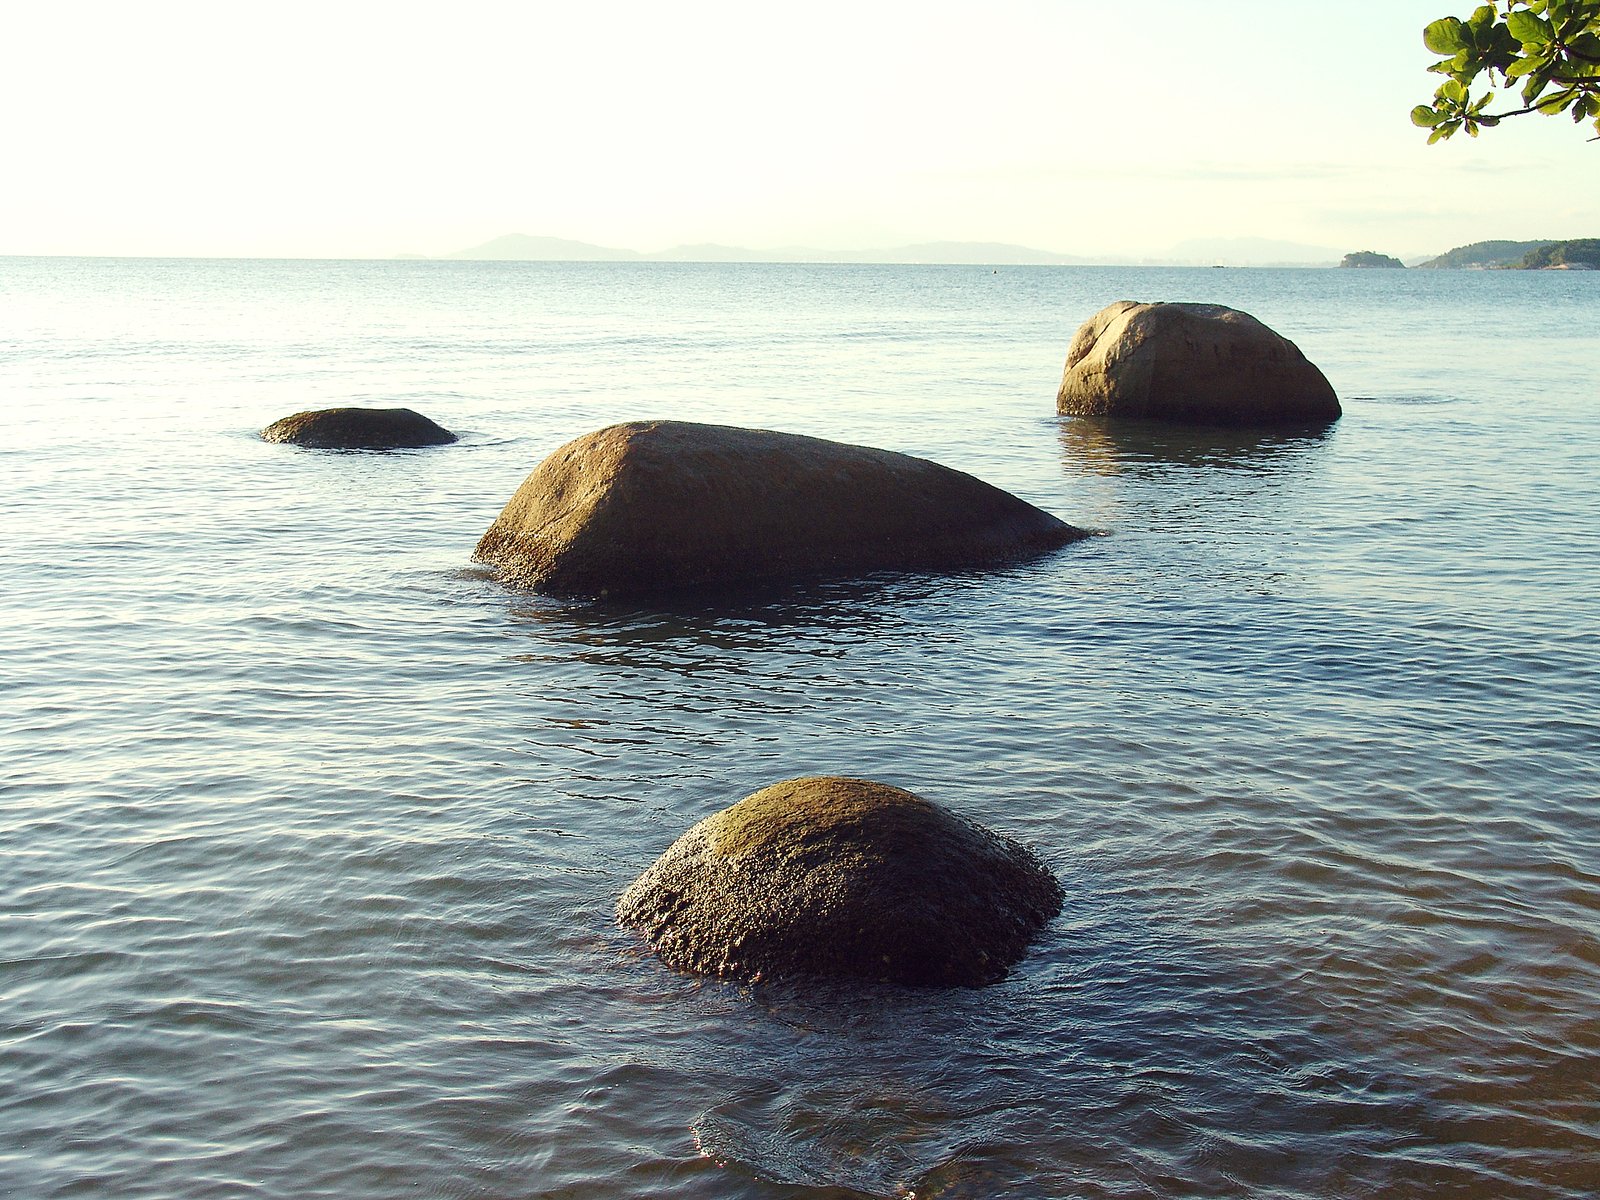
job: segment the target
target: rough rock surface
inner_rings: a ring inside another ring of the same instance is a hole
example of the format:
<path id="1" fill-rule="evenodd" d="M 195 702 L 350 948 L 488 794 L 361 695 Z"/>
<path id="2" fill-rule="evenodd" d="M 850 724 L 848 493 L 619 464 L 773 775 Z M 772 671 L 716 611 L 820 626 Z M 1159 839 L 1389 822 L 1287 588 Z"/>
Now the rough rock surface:
<path id="1" fill-rule="evenodd" d="M 474 556 L 495 566 L 504 580 L 557 595 L 588 597 L 642 596 L 713 587 L 885 570 L 938 570 L 989 565 L 1035 555 L 1088 535 L 998 488 L 939 464 L 901 454 L 784 433 L 671 421 L 616 425 L 579 438 L 556 451 L 530 474 L 477 545 Z"/>
<path id="2" fill-rule="evenodd" d="M 300 412 L 276 421 L 262 430 L 260 435 L 265 441 L 290 443 L 312 448 L 373 450 L 423 447 L 456 442 L 457 436 L 426 417 L 408 408 L 383 409 L 351 407 Z"/>
<path id="3" fill-rule="evenodd" d="M 1335 392 L 1320 370 L 1291 342 L 1246 313 L 1218 305 L 1120 301 L 1100 311 L 1079 329 L 1070 347 L 1057 402 L 1058 414 L 1076 416 L 1153 418 L 1201 424 L 1235 425 L 1316 424 L 1336 420 L 1341 411 Z"/>
<path id="4" fill-rule="evenodd" d="M 670 847 L 620 898 L 619 921 L 643 934 L 665 963 L 679 970 L 747 980 L 818 976 L 930 986 L 979 986 L 1002 977 L 1061 906 L 1061 887 L 1045 866 L 1023 846 L 912 794 L 884 784 L 839 777 L 808 777 L 771 785 L 699 823 Z"/>

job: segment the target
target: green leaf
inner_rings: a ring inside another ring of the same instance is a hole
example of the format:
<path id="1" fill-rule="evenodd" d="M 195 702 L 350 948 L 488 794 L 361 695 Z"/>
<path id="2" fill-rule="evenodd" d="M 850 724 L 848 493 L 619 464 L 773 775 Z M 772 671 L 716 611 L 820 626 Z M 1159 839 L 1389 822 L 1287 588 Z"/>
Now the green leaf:
<path id="1" fill-rule="evenodd" d="M 1493 31 L 1493 36 L 1488 47 L 1483 52 L 1483 61 L 1489 69 L 1503 72 L 1522 57 L 1523 49 L 1522 45 L 1507 32 L 1504 26 L 1496 26 Z"/>
<path id="2" fill-rule="evenodd" d="M 1576 124 L 1591 121 L 1600 133 L 1600 0 L 1474 0 L 1470 17 L 1442 17 L 1423 28 L 1423 43 L 1440 58 L 1426 69 L 1444 78 L 1434 92 L 1432 104 L 1419 104 L 1409 112 L 1412 125 L 1427 130 L 1430 145 L 1464 131 L 1470 138 L 1503 122 L 1507 114 L 1491 115 L 1487 110 L 1500 95 L 1495 86 L 1517 90 L 1523 105 L 1513 116 L 1529 111 L 1549 115 L 1569 113 Z M 1474 97 L 1478 79 L 1484 79 L 1490 90 Z"/>
<path id="3" fill-rule="evenodd" d="M 1475 10 L 1466 22 L 1467 28 L 1466 36 L 1472 46 L 1478 49 L 1485 49 L 1490 39 L 1489 31 L 1496 21 L 1497 13 L 1493 5 L 1483 5 Z"/>
<path id="4" fill-rule="evenodd" d="M 1510 13 L 1507 18 L 1506 23 L 1511 34 L 1524 46 L 1547 45 L 1553 41 L 1555 36 L 1554 30 L 1549 22 L 1525 10 L 1518 10 Z"/>
<path id="5" fill-rule="evenodd" d="M 1456 17 L 1445 17 L 1430 23 L 1424 29 L 1423 38 L 1426 48 L 1437 54 L 1449 56 L 1470 48 L 1466 26 Z"/>

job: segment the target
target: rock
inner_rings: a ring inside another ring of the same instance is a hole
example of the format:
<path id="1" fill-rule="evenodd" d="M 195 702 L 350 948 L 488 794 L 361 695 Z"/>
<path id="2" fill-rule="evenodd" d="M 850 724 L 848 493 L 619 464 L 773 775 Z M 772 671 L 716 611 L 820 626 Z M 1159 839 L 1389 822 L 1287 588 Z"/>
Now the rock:
<path id="1" fill-rule="evenodd" d="M 1001 978 L 1061 906 L 1062 888 L 1044 865 L 1026 848 L 909 792 L 880 783 L 840 777 L 808 777 L 771 785 L 697 824 L 670 847 L 620 898 L 618 920 L 645 936 L 662 960 L 675 969 L 748 981 L 799 976 L 820 976 L 913 985 L 978 986 Z"/>
<path id="2" fill-rule="evenodd" d="M 504 580 L 560 596 L 622 597 L 885 570 L 940 570 L 996 564 L 1045 552 L 1088 534 L 970 475 L 911 456 L 790 434 L 670 421 L 616 425 L 581 437 L 556 451 L 531 473 L 481 539 L 473 556 L 495 566 Z"/>
<path id="3" fill-rule="evenodd" d="M 1248 314 L 1219 305 L 1120 301 L 1100 311 L 1079 329 L 1069 349 L 1056 407 L 1061 415 L 1152 418 L 1211 425 L 1320 424 L 1336 419 L 1341 411 L 1335 393 L 1323 374 L 1291 343 Z"/>
<path id="4" fill-rule="evenodd" d="M 377 409 L 373 408 L 343 407 L 300 412 L 276 421 L 262 430 L 260 435 L 265 441 L 289 443 L 311 448 L 376 450 L 433 446 L 456 442 L 458 437 L 426 417 L 408 408 Z"/>

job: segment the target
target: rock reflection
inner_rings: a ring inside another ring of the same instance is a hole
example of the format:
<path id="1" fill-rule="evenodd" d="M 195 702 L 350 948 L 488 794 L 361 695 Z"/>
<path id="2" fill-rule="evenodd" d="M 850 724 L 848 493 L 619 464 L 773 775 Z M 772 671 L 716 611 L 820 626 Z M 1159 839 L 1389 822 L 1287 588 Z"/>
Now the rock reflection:
<path id="1" fill-rule="evenodd" d="M 1153 474 L 1172 468 L 1207 468 L 1267 474 L 1279 473 L 1302 462 L 1324 445 L 1335 427 L 1331 424 L 1309 427 L 1258 429 L 1174 424 L 1163 422 L 1080 417 L 1061 420 L 1059 438 L 1067 470 L 1106 476 Z"/>
<path id="2" fill-rule="evenodd" d="M 890 653 L 914 640 L 924 648 L 946 636 L 928 623 L 929 606 L 942 610 L 1014 570 L 1026 570 L 1025 564 L 1016 568 L 935 575 L 890 574 L 769 590 L 680 597 L 649 608 L 518 594 L 510 614 L 535 644 L 510 655 L 515 662 L 577 661 L 610 668 L 664 670 L 686 675 L 708 673 L 735 676 L 774 672 L 774 654 L 792 672 L 797 660 L 825 663 L 843 659 L 869 635 L 877 652 Z"/>

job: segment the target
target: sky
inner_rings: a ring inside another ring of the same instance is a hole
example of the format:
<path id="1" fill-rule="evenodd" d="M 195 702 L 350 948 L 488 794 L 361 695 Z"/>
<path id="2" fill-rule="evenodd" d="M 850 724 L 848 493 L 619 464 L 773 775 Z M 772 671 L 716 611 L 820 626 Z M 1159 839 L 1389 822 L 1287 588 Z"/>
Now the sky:
<path id="1" fill-rule="evenodd" d="M 1435 87 L 1419 31 L 1433 17 L 1470 12 L 1471 0 L 1391 0 L 1352 6 L 1317 0 L 985 0 L 981 3 L 809 0 L 805 5 L 469 0 L 406 6 L 357 0 L 255 5 L 54 1 L 5 4 L 0 79 L 4 175 L 0 182 L 0 254 L 342 257 L 443 254 L 513 231 L 654 252 L 683 242 L 857 250 L 936 240 L 1010 242 L 1083 257 L 1152 257 L 1187 239 L 1257 237 L 1415 258 L 1479 239 L 1600 236 L 1600 147 L 1567 119 L 1526 117 L 1430 148 L 1407 116 Z"/>

